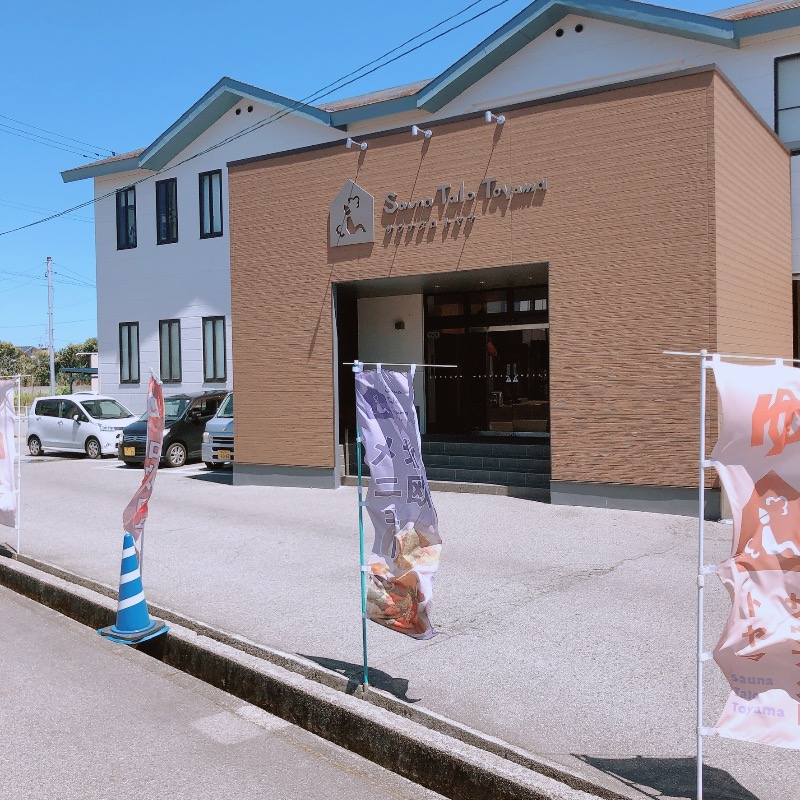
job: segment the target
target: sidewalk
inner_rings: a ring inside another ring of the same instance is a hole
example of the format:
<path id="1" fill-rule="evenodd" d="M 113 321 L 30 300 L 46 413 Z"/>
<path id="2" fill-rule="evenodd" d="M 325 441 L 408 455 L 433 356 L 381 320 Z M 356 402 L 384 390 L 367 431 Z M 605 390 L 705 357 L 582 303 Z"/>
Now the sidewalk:
<path id="1" fill-rule="evenodd" d="M 568 767 L 595 781 L 609 772 L 642 789 L 641 797 L 694 797 L 694 735 L 696 520 L 672 516 L 552 506 L 498 496 L 434 493 L 444 544 L 432 615 L 440 635 L 423 643 L 369 625 L 370 664 L 382 686 L 397 696 Z M 146 536 L 144 578 L 148 601 L 352 676 L 358 674 L 361 656 L 356 490 L 348 487 L 337 491 L 232 487 L 223 476 L 192 468 L 160 471 Z M 111 462 L 24 460 L 22 553 L 114 587 L 118 583 L 121 514 L 141 475 Z M 796 753 L 716 739 L 706 739 L 706 800 L 784 800 L 794 794 Z M 707 648 L 713 647 L 727 613 L 728 599 L 722 587 L 710 579 L 706 605 Z M 727 695 L 726 685 L 713 663 L 706 668 L 706 725 L 713 724 Z M 724 560 L 730 548 L 731 527 L 708 523 L 708 561 Z"/>

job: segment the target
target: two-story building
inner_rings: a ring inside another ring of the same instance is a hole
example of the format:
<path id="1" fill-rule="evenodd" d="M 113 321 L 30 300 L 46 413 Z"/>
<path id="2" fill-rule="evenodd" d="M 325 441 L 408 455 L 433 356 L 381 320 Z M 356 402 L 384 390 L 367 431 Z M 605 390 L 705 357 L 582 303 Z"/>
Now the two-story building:
<path id="1" fill-rule="evenodd" d="M 64 172 L 65 180 L 94 177 L 97 202 L 98 311 L 102 391 L 144 398 L 143 372 L 152 364 L 167 379 L 192 388 L 231 378 L 231 355 L 237 364 L 237 482 L 337 487 L 354 426 L 352 378 L 343 363 L 352 360 L 453 364 L 454 370 L 418 370 L 417 403 L 428 442 L 428 477 L 503 486 L 556 501 L 691 512 L 695 505 L 697 363 L 664 357 L 666 348 L 792 356 L 792 273 L 800 271 L 800 196 L 796 150 L 800 150 L 800 3 L 756 3 L 705 16 L 626 0 L 536 1 L 435 79 L 315 108 L 225 78 L 144 151 Z M 717 425 L 712 401 L 708 430 Z"/>

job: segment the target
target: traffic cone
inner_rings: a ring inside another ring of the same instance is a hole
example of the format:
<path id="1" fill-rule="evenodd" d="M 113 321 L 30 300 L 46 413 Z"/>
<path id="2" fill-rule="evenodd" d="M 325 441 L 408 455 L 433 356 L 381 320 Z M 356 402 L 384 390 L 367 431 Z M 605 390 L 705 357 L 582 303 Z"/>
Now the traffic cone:
<path id="1" fill-rule="evenodd" d="M 138 644 L 166 632 L 168 628 L 165 623 L 159 620 L 151 620 L 148 612 L 142 585 L 138 559 L 131 534 L 126 532 L 124 536 L 117 616 L 115 624 L 98 630 L 100 634 L 112 641 L 125 644 Z"/>

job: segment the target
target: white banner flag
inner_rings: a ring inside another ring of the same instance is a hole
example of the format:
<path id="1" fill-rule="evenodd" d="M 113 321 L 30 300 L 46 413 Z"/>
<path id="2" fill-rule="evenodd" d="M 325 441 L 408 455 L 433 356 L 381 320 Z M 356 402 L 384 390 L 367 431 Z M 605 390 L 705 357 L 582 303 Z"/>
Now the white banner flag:
<path id="1" fill-rule="evenodd" d="M 14 426 L 16 417 L 14 399 L 17 380 L 11 381 L 0 381 L 0 524 L 13 528 L 16 527 L 18 508 L 18 497 L 16 489 L 16 447 Z"/>
<path id="2" fill-rule="evenodd" d="M 433 579 L 438 567 L 441 547 L 436 513 L 431 500 L 421 453 L 421 442 L 413 394 L 413 373 L 369 370 L 356 374 L 357 419 L 364 443 L 366 460 L 369 465 L 371 477 L 367 497 L 367 510 L 375 528 L 376 536 L 369 564 L 372 573 L 368 574 L 367 614 L 370 619 L 391 629 L 419 639 L 429 638 L 435 634 L 428 617 L 428 608 L 431 600 Z"/>
<path id="3" fill-rule="evenodd" d="M 800 369 L 778 365 L 744 366 L 716 361 L 713 367 L 722 407 L 722 423 L 718 441 L 712 455 L 730 501 L 733 518 L 733 556 L 715 568 L 731 596 L 732 608 L 713 656 L 733 689 L 715 729 L 721 736 L 800 750 L 800 519 Z"/>

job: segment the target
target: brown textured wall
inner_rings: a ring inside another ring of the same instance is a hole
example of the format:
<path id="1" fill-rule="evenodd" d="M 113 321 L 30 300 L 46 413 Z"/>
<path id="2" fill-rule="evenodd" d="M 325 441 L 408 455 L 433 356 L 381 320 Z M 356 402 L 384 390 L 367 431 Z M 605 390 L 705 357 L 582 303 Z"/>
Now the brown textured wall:
<path id="1" fill-rule="evenodd" d="M 717 77 L 714 86 L 714 129 L 717 155 L 715 176 L 717 231 L 716 249 L 718 349 L 725 353 L 792 357 L 792 302 L 790 161 L 786 150 L 778 140 L 766 135 L 760 119 L 753 113 L 743 113 L 742 103 L 735 91 L 724 79 Z"/>
<path id="2" fill-rule="evenodd" d="M 685 486 L 696 482 L 696 362 L 661 356 L 663 349 L 694 349 L 715 346 L 714 213 L 713 72 L 709 71 L 512 111 L 501 128 L 478 119 L 436 125 L 427 144 L 403 132 L 370 140 L 366 153 L 335 146 L 230 167 L 231 254 L 234 358 L 236 364 L 237 463 L 333 467 L 334 454 L 331 282 L 549 261 L 551 341 L 552 460 L 554 480 Z M 445 217 L 441 205 L 388 218 L 380 211 L 386 191 L 396 191 L 400 200 L 431 196 L 439 183 L 464 181 L 474 190 L 486 174 L 510 183 L 548 179 L 546 195 L 516 197 L 511 203 L 479 200 L 462 210 L 478 218 L 465 228 L 384 235 L 386 223 Z M 327 243 L 328 205 L 347 179 L 353 179 L 376 197 L 376 243 L 329 249 Z"/>

